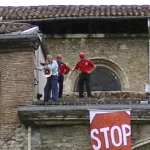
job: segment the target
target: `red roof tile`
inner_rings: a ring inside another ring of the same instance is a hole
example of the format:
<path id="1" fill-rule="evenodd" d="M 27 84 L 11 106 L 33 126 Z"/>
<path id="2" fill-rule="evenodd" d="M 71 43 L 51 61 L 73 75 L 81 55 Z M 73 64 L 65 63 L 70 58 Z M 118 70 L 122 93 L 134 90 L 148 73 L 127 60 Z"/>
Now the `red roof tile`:
<path id="1" fill-rule="evenodd" d="M 9 7 L 0 7 L 0 17 L 3 17 L 3 20 L 32 20 L 43 19 L 47 19 L 52 18 L 50 19 L 59 18 L 65 17 L 66 19 L 72 17 L 97 17 L 118 17 L 122 16 L 127 17 L 132 16 L 139 17 L 143 16 L 149 17 L 150 15 L 150 5 L 104 5 L 97 6 L 89 5 L 91 6 L 84 5 L 80 6 L 82 5 L 76 6 L 78 5 L 66 5 L 62 6 L 58 5 L 58 6 L 51 5 L 49 6 L 33 6 Z"/>

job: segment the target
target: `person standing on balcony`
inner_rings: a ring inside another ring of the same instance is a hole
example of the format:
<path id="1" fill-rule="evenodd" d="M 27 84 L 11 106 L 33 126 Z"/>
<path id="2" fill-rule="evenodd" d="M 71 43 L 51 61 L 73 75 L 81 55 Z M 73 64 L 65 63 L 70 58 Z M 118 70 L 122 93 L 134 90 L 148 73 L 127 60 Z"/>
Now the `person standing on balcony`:
<path id="1" fill-rule="evenodd" d="M 59 69 L 59 74 L 58 78 L 59 90 L 58 98 L 62 98 L 63 93 L 63 89 L 64 75 L 65 75 L 70 71 L 70 67 L 63 62 L 62 61 L 62 56 L 63 55 L 59 54 L 57 56 L 57 61 Z"/>
<path id="2" fill-rule="evenodd" d="M 50 100 L 51 90 L 52 92 L 52 99 L 53 101 L 57 101 L 58 99 L 58 89 L 57 85 L 58 81 L 58 65 L 56 59 L 55 61 L 51 55 L 47 55 L 46 62 L 44 63 L 41 62 L 40 64 L 43 66 L 47 65 L 49 67 L 52 72 L 51 76 L 49 77 L 47 77 L 47 82 L 44 89 L 44 102 L 48 102 Z"/>
<path id="3" fill-rule="evenodd" d="M 85 54 L 82 52 L 80 52 L 79 55 L 80 59 L 75 66 L 74 70 L 78 72 L 79 74 L 79 79 L 78 83 L 79 89 L 79 97 L 81 98 L 85 97 L 83 95 L 83 90 L 84 84 L 85 82 L 87 92 L 87 96 L 90 97 L 92 97 L 90 85 L 90 75 L 91 73 L 95 68 L 96 67 L 94 63 L 90 60 L 86 58 L 85 59 Z"/>

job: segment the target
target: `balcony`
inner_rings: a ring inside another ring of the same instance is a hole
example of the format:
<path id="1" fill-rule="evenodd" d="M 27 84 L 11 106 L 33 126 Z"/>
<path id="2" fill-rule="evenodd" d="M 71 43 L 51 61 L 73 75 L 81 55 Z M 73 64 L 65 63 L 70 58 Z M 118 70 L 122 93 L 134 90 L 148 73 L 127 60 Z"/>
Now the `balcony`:
<path id="1" fill-rule="evenodd" d="M 24 124 L 29 125 L 43 126 L 52 125 L 58 125 L 85 124 L 89 124 L 89 116 L 88 112 L 90 109 L 109 110 L 131 109 L 131 118 L 132 122 L 141 123 L 150 122 L 150 108 L 149 101 L 149 97 L 146 93 L 140 92 L 94 92 L 92 98 L 88 98 L 87 99 L 86 94 L 84 99 L 79 99 L 77 95 L 78 94 L 69 95 L 65 95 L 62 100 L 61 98 L 58 102 L 53 102 L 51 101 L 47 103 L 47 105 L 46 106 L 42 100 L 33 101 L 32 105 L 30 105 L 18 106 L 18 114 L 20 119 Z"/>

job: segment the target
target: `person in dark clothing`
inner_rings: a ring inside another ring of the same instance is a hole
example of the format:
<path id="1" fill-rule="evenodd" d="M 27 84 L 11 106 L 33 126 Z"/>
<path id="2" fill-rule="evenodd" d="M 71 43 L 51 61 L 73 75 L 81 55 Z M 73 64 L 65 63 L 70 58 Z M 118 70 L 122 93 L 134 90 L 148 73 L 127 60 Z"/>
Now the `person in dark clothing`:
<path id="1" fill-rule="evenodd" d="M 63 93 L 63 89 L 64 75 L 68 73 L 70 71 L 70 67 L 64 63 L 62 61 L 62 55 L 60 54 L 57 55 L 57 60 L 59 71 L 58 77 L 59 91 L 58 98 L 62 98 Z"/>
<path id="2" fill-rule="evenodd" d="M 83 90 L 84 84 L 85 82 L 87 92 L 87 96 L 90 97 L 92 97 L 90 85 L 90 74 L 95 68 L 95 64 L 90 60 L 86 58 L 85 59 L 85 54 L 82 52 L 80 52 L 79 55 L 80 59 L 75 66 L 75 70 L 79 73 L 79 79 L 78 83 L 79 89 L 79 97 L 81 98 L 85 97 L 83 95 Z"/>

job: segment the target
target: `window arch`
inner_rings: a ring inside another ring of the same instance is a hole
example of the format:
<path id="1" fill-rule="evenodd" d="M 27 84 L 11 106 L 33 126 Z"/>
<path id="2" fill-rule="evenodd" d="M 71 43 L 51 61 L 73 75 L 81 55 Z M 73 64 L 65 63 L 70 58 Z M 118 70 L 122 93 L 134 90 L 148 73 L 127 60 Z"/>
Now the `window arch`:
<path id="1" fill-rule="evenodd" d="M 102 91 L 110 90 L 108 91 L 117 90 L 125 91 L 129 89 L 129 85 L 127 77 L 122 68 L 114 62 L 108 59 L 97 57 L 89 59 L 91 60 L 96 64 L 97 68 L 95 71 L 102 70 L 103 73 L 104 71 L 106 75 L 106 72 L 108 76 L 111 76 L 112 82 L 114 82 L 115 83 L 111 85 L 109 81 L 108 83 L 109 85 L 109 89 L 107 86 L 107 88 L 103 86 L 103 89 L 99 87 L 99 90 L 98 88 L 96 89 L 96 84 L 93 88 L 93 92 L 95 87 L 96 91 L 98 89 L 99 91 L 103 90 Z M 67 78 L 65 83 L 65 87 L 64 89 L 66 93 L 71 93 L 77 91 L 78 74 L 73 70 L 72 71 Z M 91 81 L 92 83 L 92 73 L 91 75 Z M 93 78 L 95 76 L 93 75 Z M 116 79 L 117 81 L 114 80 Z M 93 72 L 94 75 L 94 71 Z M 107 83 L 106 81 L 105 83 Z M 100 86 L 100 83 L 99 84 Z M 114 86 L 116 87 L 113 87 Z"/>
<path id="2" fill-rule="evenodd" d="M 91 79 L 90 81 L 91 91 L 121 91 L 121 84 L 120 80 L 116 74 L 112 71 L 106 67 L 102 66 L 97 66 L 93 72 L 91 74 L 90 79 Z M 80 91 L 78 89 L 78 77 L 75 83 L 76 84 L 74 90 L 76 92 Z M 84 91 L 86 91 L 85 87 L 84 86 Z"/>

